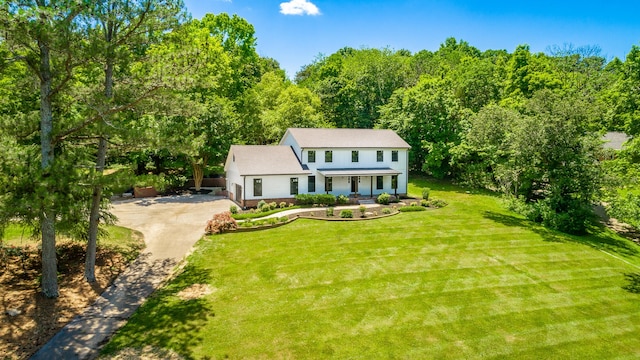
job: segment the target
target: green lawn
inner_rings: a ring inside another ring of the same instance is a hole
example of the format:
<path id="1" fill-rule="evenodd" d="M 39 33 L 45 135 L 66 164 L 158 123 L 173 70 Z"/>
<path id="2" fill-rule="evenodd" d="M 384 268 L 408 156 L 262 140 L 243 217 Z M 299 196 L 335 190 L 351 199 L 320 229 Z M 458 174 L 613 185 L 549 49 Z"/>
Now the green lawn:
<path id="1" fill-rule="evenodd" d="M 172 349 L 188 358 L 383 358 L 460 358 L 591 359 L 640 357 L 640 295 L 637 288 L 640 271 L 640 247 L 595 226 L 590 237 L 571 237 L 542 229 L 502 209 L 498 199 L 488 194 L 470 193 L 445 183 L 431 183 L 418 179 L 411 184 L 410 193 L 419 194 L 422 186 L 432 187 L 431 196 L 448 201 L 446 208 L 359 222 L 329 222 L 301 220 L 273 230 L 208 237 L 201 241 L 182 274 L 151 298 L 103 350 L 108 354 L 122 348 L 150 346 Z M 175 294 L 193 283 L 209 283 L 212 293 L 198 300 L 180 300 Z"/>

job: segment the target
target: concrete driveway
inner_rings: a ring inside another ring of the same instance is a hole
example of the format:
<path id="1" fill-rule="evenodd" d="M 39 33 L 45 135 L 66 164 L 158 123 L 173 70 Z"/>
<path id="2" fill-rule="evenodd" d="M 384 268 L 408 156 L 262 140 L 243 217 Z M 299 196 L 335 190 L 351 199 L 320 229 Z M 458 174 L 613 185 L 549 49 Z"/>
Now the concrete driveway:
<path id="1" fill-rule="evenodd" d="M 176 260 L 182 259 L 189 251 L 198 239 L 202 237 L 207 220 L 211 219 L 215 213 L 227 211 L 233 203 L 227 199 L 205 195 L 186 195 L 138 199 L 115 202 L 112 211 L 118 218 L 118 225 L 143 232 L 146 245 L 145 253 L 153 260 L 171 259 Z"/>
<path id="2" fill-rule="evenodd" d="M 139 257 L 114 282 L 97 300 L 80 315 L 76 317 L 39 350 L 31 359 L 88 359 L 96 356 L 101 346 L 120 328 L 125 325 L 128 319 L 139 306 L 160 286 L 166 281 L 173 272 L 175 265 L 189 253 L 193 246 L 203 235 L 206 221 L 219 212 L 228 211 L 231 201 L 206 195 L 190 195 L 127 200 L 114 203 L 112 211 L 119 219 L 118 225 L 130 228 L 142 232 L 147 247 Z"/>

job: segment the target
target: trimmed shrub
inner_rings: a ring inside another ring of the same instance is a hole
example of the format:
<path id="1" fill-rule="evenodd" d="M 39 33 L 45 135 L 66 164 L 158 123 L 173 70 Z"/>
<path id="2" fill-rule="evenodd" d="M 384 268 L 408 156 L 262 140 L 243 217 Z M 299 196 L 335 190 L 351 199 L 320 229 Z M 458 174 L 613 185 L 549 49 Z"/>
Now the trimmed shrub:
<path id="1" fill-rule="evenodd" d="M 334 208 L 332 207 L 328 207 L 326 210 L 326 216 L 329 217 L 335 216 L 334 215 Z"/>
<path id="2" fill-rule="evenodd" d="M 315 204 L 334 205 L 336 202 L 336 198 L 334 195 L 330 194 L 318 194 L 313 197 L 315 197 L 314 202 Z"/>
<path id="3" fill-rule="evenodd" d="M 281 216 L 283 217 L 278 218 L 279 221 L 283 223 L 287 222 L 290 219 L 286 216 Z"/>
<path id="4" fill-rule="evenodd" d="M 275 202 L 271 202 L 270 204 L 269 202 L 269 206 L 270 210 L 274 210 L 278 208 L 278 204 Z"/>
<path id="5" fill-rule="evenodd" d="M 420 205 L 424 207 L 429 207 L 430 203 L 430 201 L 425 199 L 423 199 L 420 201 Z"/>
<path id="6" fill-rule="evenodd" d="M 313 195 L 307 194 L 298 194 L 296 195 L 295 196 L 295 200 L 297 204 L 304 205 L 312 205 L 314 201 Z"/>
<path id="7" fill-rule="evenodd" d="M 238 212 L 238 207 L 235 205 L 231 205 L 229 210 L 231 214 L 237 214 Z"/>
<path id="8" fill-rule="evenodd" d="M 339 214 L 340 218 L 353 218 L 353 214 L 352 210 L 346 209 L 342 210 L 341 210 Z"/>
<path id="9" fill-rule="evenodd" d="M 377 197 L 377 201 L 379 204 L 388 205 L 390 201 L 391 196 L 387 193 L 386 192 L 381 194 Z"/>
<path id="10" fill-rule="evenodd" d="M 257 209 L 260 210 L 262 210 L 265 205 L 267 205 L 266 201 L 262 200 L 260 200 L 257 205 Z"/>
<path id="11" fill-rule="evenodd" d="M 343 205 L 348 204 L 349 202 L 349 197 L 346 196 L 342 194 L 338 196 L 337 199 L 336 198 L 338 204 Z"/>
<path id="12" fill-rule="evenodd" d="M 426 211 L 426 208 L 421 206 L 406 206 L 398 208 L 398 211 L 403 212 L 413 212 L 422 211 Z"/>
<path id="13" fill-rule="evenodd" d="M 271 225 L 274 225 L 278 223 L 278 219 L 276 218 L 269 218 L 268 220 L 267 218 L 267 223 Z"/>
<path id="14" fill-rule="evenodd" d="M 223 233 L 221 232 L 237 229 L 237 224 L 234 218 L 231 217 L 231 212 L 222 212 L 224 213 L 215 214 L 212 219 L 207 222 L 205 229 L 205 234 L 209 235 Z"/>
<path id="15" fill-rule="evenodd" d="M 382 210 L 382 214 L 391 214 L 391 209 L 389 208 L 383 208 Z"/>
<path id="16" fill-rule="evenodd" d="M 279 205 L 280 208 L 282 209 L 287 207 L 287 203 L 285 202 L 280 202 Z"/>
<path id="17" fill-rule="evenodd" d="M 426 188 L 422 189 L 422 198 L 425 200 L 429 200 L 429 197 L 431 189 L 429 188 Z"/>

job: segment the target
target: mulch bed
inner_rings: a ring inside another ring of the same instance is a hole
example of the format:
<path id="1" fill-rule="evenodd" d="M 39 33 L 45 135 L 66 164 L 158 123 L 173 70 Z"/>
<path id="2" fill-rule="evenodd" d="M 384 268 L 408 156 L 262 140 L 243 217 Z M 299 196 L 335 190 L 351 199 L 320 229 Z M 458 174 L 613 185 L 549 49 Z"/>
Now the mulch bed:
<path id="1" fill-rule="evenodd" d="M 39 283 L 41 263 L 38 249 L 32 246 L 19 248 L 11 247 L 0 254 L 0 265 L 3 269 L 0 275 L 0 354 L 2 359 L 26 359 L 34 353 L 50 339 L 57 332 L 95 300 L 128 265 L 127 259 L 115 251 L 98 249 L 96 261 L 96 283 L 90 284 L 85 281 L 83 276 L 84 270 L 85 248 L 82 244 L 70 243 L 58 245 L 58 263 L 60 296 L 56 299 L 49 299 L 40 294 Z"/>

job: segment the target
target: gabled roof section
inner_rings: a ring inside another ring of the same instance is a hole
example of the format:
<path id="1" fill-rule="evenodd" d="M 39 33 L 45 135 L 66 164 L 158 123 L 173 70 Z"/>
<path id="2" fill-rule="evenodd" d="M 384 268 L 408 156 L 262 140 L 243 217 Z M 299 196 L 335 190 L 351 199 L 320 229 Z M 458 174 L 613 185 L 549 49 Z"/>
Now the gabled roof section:
<path id="1" fill-rule="evenodd" d="M 311 173 L 308 169 L 304 169 L 291 147 L 287 146 L 251 145 L 232 145 L 229 152 L 227 163 L 234 162 L 238 168 L 240 176 L 263 175 L 284 175 L 307 174 Z"/>
<path id="2" fill-rule="evenodd" d="M 282 139 L 292 135 L 301 148 L 386 148 L 409 149 L 410 145 L 399 136 L 392 130 L 384 129 L 349 129 L 307 128 L 289 128 Z"/>

